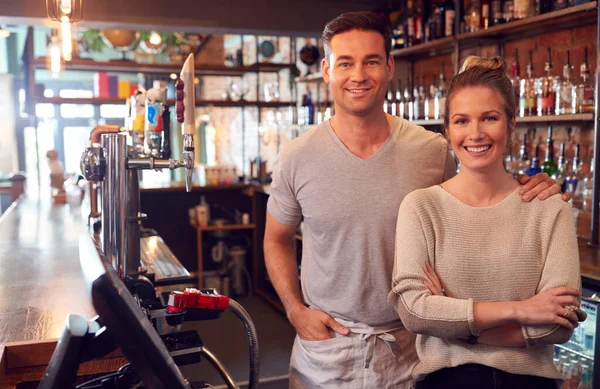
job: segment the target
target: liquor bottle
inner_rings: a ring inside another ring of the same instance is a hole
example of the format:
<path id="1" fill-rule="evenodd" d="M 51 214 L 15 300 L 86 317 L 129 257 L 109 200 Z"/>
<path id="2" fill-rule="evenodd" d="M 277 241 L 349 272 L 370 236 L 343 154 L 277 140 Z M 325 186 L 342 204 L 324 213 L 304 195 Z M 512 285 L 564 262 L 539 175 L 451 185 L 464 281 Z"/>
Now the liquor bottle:
<path id="1" fill-rule="evenodd" d="M 466 32 L 475 32 L 479 30 L 481 22 L 481 9 L 479 0 L 471 0 L 465 7 L 465 14 L 464 19 L 466 30 Z"/>
<path id="2" fill-rule="evenodd" d="M 397 116 L 401 117 L 402 118 L 406 118 L 405 113 L 405 103 L 402 91 L 402 87 L 401 82 L 402 81 L 398 80 L 398 87 L 396 90 L 396 110 Z"/>
<path id="3" fill-rule="evenodd" d="M 535 6 L 536 8 L 535 0 L 515 0 L 514 7 L 514 19 L 518 20 L 528 18 L 534 16 L 536 11 Z"/>
<path id="4" fill-rule="evenodd" d="M 582 194 L 582 189 L 583 179 L 581 162 L 580 155 L 580 144 L 576 144 L 575 152 L 574 157 L 572 163 L 572 167 L 571 172 L 567 178 L 566 191 L 572 194 L 572 203 L 573 207 L 580 209 L 582 208 L 583 199 Z"/>
<path id="5" fill-rule="evenodd" d="M 395 84 L 393 80 L 390 83 L 390 90 L 391 96 L 388 104 L 389 114 L 393 116 L 398 116 L 396 108 L 397 108 L 396 93 L 394 88 Z"/>
<path id="6" fill-rule="evenodd" d="M 421 119 L 421 114 L 419 100 L 420 100 L 419 91 L 419 76 L 414 79 L 416 80 L 413 89 L 412 99 L 413 117 L 414 120 L 418 120 Z"/>
<path id="7" fill-rule="evenodd" d="M 561 191 L 566 192 L 567 183 L 566 179 L 569 173 L 568 170 L 568 162 L 565 156 L 565 143 L 561 143 L 559 156 L 557 162 L 557 170 L 555 174 L 552 178 L 561 186 Z"/>
<path id="8" fill-rule="evenodd" d="M 532 73 L 534 69 L 532 61 L 532 52 L 530 49 L 529 54 L 529 61 L 526 67 L 527 78 L 520 80 L 519 107 L 519 117 L 529 116 L 537 115 L 536 100 L 536 80 L 532 77 Z"/>
<path id="9" fill-rule="evenodd" d="M 573 114 L 577 113 L 577 87 L 571 82 L 572 67 L 570 61 L 570 51 L 567 49 L 567 58 L 566 63 L 563 68 L 563 81 L 559 84 L 556 95 L 556 115 Z"/>
<path id="10" fill-rule="evenodd" d="M 406 12 L 406 16 L 403 21 L 404 21 L 404 34 L 406 42 L 405 47 L 410 47 L 416 44 L 415 39 L 415 20 L 413 0 L 407 0 Z"/>
<path id="11" fill-rule="evenodd" d="M 414 12 L 414 39 L 413 44 L 420 44 L 424 42 L 424 15 L 423 0 L 416 0 Z"/>
<path id="12" fill-rule="evenodd" d="M 435 85 L 435 81 L 436 77 L 434 76 L 433 75 L 431 84 L 429 88 L 429 92 L 428 94 L 429 96 L 427 105 L 428 107 L 428 119 L 432 121 L 435 117 L 435 97 L 437 93 L 437 89 L 438 89 Z"/>
<path id="13" fill-rule="evenodd" d="M 518 55 L 518 49 L 515 48 L 515 55 L 514 60 L 511 66 L 511 74 L 510 78 L 513 88 L 515 91 L 516 95 L 519 95 L 520 81 L 520 69 Z"/>
<path id="14" fill-rule="evenodd" d="M 548 128 L 548 135 L 546 141 L 546 151 L 544 163 L 542 165 L 542 171 L 547 173 L 551 177 L 556 174 L 557 170 L 557 166 L 554 160 L 554 152 L 552 136 L 552 127 L 551 124 Z"/>
<path id="15" fill-rule="evenodd" d="M 554 10 L 559 10 L 567 8 L 573 6 L 573 0 L 555 0 L 553 6 Z"/>
<path id="16" fill-rule="evenodd" d="M 442 70 L 439 76 L 439 83 L 434 99 L 434 119 L 438 120 L 443 118 L 445 110 L 446 98 L 446 90 L 444 70 L 444 63 L 442 63 Z"/>
<path id="17" fill-rule="evenodd" d="M 582 193 L 583 203 L 582 208 L 584 212 L 591 212 L 592 208 L 593 181 L 594 171 L 594 158 L 592 158 L 590 164 L 590 169 L 589 173 L 584 175 L 583 180 L 582 189 Z"/>
<path id="18" fill-rule="evenodd" d="M 590 71 L 587 59 L 588 57 L 588 51 L 586 47 L 584 50 L 584 60 L 580 68 L 580 74 L 582 81 L 577 87 L 577 103 L 578 109 L 576 110 L 580 113 L 594 113 L 594 88 L 591 82 L 590 77 Z"/>
<path id="19" fill-rule="evenodd" d="M 407 78 L 406 86 L 405 87 L 404 91 L 405 113 L 404 117 L 411 121 L 414 119 L 414 102 L 412 96 L 410 92 L 410 88 L 409 79 Z"/>
<path id="20" fill-rule="evenodd" d="M 490 5 L 489 0 L 481 0 L 481 13 L 480 28 L 485 30 L 489 28 L 492 24 L 493 23 L 490 16 L 491 14 L 490 9 Z"/>
<path id="21" fill-rule="evenodd" d="M 442 15 L 444 36 L 450 36 L 454 35 L 455 31 L 455 23 L 456 11 L 454 1 L 450 0 L 446 0 L 443 5 L 443 11 Z"/>
<path id="22" fill-rule="evenodd" d="M 406 36 L 406 32 L 404 28 L 407 15 L 407 10 L 406 3 L 404 0 L 401 4 L 402 11 L 398 15 L 395 22 L 394 27 L 392 31 L 392 49 L 396 50 L 407 47 Z"/>
<path id="23" fill-rule="evenodd" d="M 545 65 L 546 76 L 541 78 L 541 84 L 538 93 L 537 106 L 538 116 L 549 115 L 554 114 L 555 98 L 555 87 L 554 85 L 555 81 L 552 75 L 551 49 L 549 47 L 547 50 L 548 55 L 548 59 Z"/>
<path id="24" fill-rule="evenodd" d="M 312 95 L 310 91 L 305 95 L 306 97 L 305 104 L 304 104 L 306 108 L 305 111 L 305 119 L 304 121 L 305 125 L 311 125 L 315 124 L 314 119 L 315 121 L 315 115 L 314 111 L 315 109 L 314 104 L 312 100 Z"/>
<path id="25" fill-rule="evenodd" d="M 491 0 L 490 7 L 491 16 L 491 20 L 493 25 L 498 25 L 504 23 L 503 3 L 502 0 Z"/>
<path id="26" fill-rule="evenodd" d="M 424 119 L 425 118 L 424 113 L 425 115 L 425 102 L 426 94 L 424 85 L 425 81 L 425 77 L 423 76 L 419 85 L 418 93 L 419 95 L 419 101 L 418 99 L 419 105 L 419 111 L 420 119 Z"/>
<path id="27" fill-rule="evenodd" d="M 516 170 L 516 173 L 521 174 L 526 174 L 525 172 L 529 167 L 530 162 L 529 159 L 527 148 L 527 134 L 523 134 L 523 141 L 520 147 L 519 155 L 519 159 Z"/>
<path id="28" fill-rule="evenodd" d="M 542 169 L 540 165 L 538 156 L 539 150 L 539 145 L 536 145 L 535 152 L 535 154 L 533 158 L 529 167 L 524 171 L 526 175 L 531 176 L 532 176 L 541 172 L 542 172 Z"/>
<path id="29" fill-rule="evenodd" d="M 383 111 L 387 113 L 390 113 L 390 105 L 392 97 L 391 84 L 392 83 L 389 83 L 385 99 L 383 105 Z"/>
<path id="30" fill-rule="evenodd" d="M 427 120 L 433 119 L 433 112 L 432 110 L 430 114 L 430 105 L 429 107 L 430 99 L 430 94 L 424 90 L 428 88 L 423 88 L 423 95 L 422 93 L 421 97 L 423 100 L 423 117 L 426 121 Z M 425 75 L 423 79 L 425 83 Z M 431 102 L 433 103 L 433 99 Z"/>
<path id="31" fill-rule="evenodd" d="M 504 0 L 503 5 L 504 22 L 507 23 L 514 20 L 514 0 Z"/>

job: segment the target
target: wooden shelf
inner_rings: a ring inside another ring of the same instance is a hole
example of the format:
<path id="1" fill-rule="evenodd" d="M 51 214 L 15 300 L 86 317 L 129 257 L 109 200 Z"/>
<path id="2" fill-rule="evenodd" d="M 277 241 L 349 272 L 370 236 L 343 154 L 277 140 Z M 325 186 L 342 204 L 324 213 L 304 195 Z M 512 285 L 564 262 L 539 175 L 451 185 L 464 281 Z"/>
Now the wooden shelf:
<path id="1" fill-rule="evenodd" d="M 295 102 L 266 102 L 244 101 L 203 100 L 196 100 L 196 106 L 206 106 L 229 107 L 251 107 L 272 108 L 287 107 L 294 106 Z M 125 104 L 125 98 L 114 97 L 98 98 L 73 98 L 51 97 L 43 97 L 36 99 L 39 103 L 62 104 L 92 104 L 96 105 L 105 104 Z M 175 105 L 175 100 L 169 99 L 166 103 L 171 106 Z"/>
<path id="2" fill-rule="evenodd" d="M 452 35 L 451 37 L 446 37 L 419 45 L 412 46 L 407 48 L 391 51 L 391 55 L 398 59 L 415 59 L 451 53 L 455 43 L 455 39 Z"/>
<path id="3" fill-rule="evenodd" d="M 444 124 L 444 122 L 442 119 L 436 120 L 426 120 L 422 119 L 424 120 L 412 120 L 411 122 L 414 124 L 422 126 L 439 126 Z"/>
<path id="4" fill-rule="evenodd" d="M 590 113 L 583 114 L 563 115 L 537 116 L 517 117 L 516 120 L 517 123 L 544 123 L 567 122 L 590 122 L 594 120 L 594 115 Z M 426 126 L 440 126 L 444 124 L 444 120 L 413 120 L 412 123 L 417 125 Z"/>
<path id="5" fill-rule="evenodd" d="M 597 0 L 589 3 L 584 4 L 557 11 L 552 12 L 491 27 L 485 30 L 481 30 L 473 33 L 465 33 L 457 35 L 456 39 L 463 48 L 473 47 L 493 43 L 500 41 L 504 42 L 508 41 L 521 39 L 545 33 L 554 32 L 558 29 L 562 30 L 594 23 L 597 21 Z"/>
<path id="6" fill-rule="evenodd" d="M 594 114 L 590 113 L 586 113 L 584 114 L 562 115 L 540 116 L 534 116 L 518 117 L 516 120 L 517 123 L 539 123 L 562 122 L 569 122 L 590 121 L 590 122 L 594 120 Z"/>
<path id="7" fill-rule="evenodd" d="M 314 73 L 309 75 L 301 77 L 297 77 L 294 79 L 295 83 L 309 83 L 324 82 L 323 78 L 321 73 Z"/>
<path id="8" fill-rule="evenodd" d="M 197 227 L 198 231 L 216 231 L 237 230 L 244 230 L 253 229 L 256 227 L 255 224 L 245 224 L 237 225 L 233 224 L 231 225 L 217 226 L 211 225 L 207 226 Z"/>
<path id="9" fill-rule="evenodd" d="M 120 60 L 103 62 L 86 59 L 75 59 L 65 63 L 65 70 L 94 71 L 133 73 L 174 73 L 179 74 L 183 64 L 143 64 L 130 61 L 124 61 Z M 223 65 L 196 65 L 195 70 L 196 75 L 209 75 L 240 76 L 246 73 L 263 72 L 276 72 L 295 66 L 291 64 L 259 63 L 247 66 L 230 67 Z M 34 69 L 47 69 L 47 57 L 38 57 L 33 60 L 33 65 Z"/>
<path id="10" fill-rule="evenodd" d="M 464 33 L 451 37 L 446 37 L 430 42 L 398 50 L 394 50 L 390 53 L 397 59 L 413 60 L 437 55 L 450 54 L 456 44 L 460 44 L 461 49 L 521 39 L 555 31 L 559 28 L 562 30 L 597 23 L 597 1 L 588 3 L 519 20 L 471 33 Z"/>

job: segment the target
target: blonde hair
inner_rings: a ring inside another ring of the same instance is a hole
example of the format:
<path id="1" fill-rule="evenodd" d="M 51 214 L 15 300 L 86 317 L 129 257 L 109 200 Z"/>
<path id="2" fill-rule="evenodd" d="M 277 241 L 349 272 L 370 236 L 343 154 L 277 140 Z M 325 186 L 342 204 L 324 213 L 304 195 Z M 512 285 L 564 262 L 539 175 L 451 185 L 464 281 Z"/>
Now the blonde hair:
<path id="1" fill-rule="evenodd" d="M 517 102 L 517 97 L 512 84 L 507 74 L 507 63 L 502 57 L 496 56 L 490 58 L 486 58 L 477 56 L 469 56 L 464 61 L 459 73 L 453 77 L 450 83 L 445 104 L 445 111 L 444 124 L 447 131 L 449 124 L 449 110 L 450 104 L 454 96 L 460 91 L 465 88 L 482 86 L 490 88 L 498 93 L 502 98 L 504 102 L 504 110 L 507 118 L 508 126 L 508 130 L 509 148 L 514 129 L 512 125 L 513 120 L 516 116 Z"/>

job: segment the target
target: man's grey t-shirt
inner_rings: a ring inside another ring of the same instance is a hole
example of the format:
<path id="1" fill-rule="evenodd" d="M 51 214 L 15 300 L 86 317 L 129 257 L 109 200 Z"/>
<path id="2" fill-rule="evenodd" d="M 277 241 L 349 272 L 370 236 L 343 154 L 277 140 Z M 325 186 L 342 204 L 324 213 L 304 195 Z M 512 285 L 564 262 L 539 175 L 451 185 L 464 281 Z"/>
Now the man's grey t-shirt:
<path id="1" fill-rule="evenodd" d="M 279 223 L 296 226 L 304 218 L 303 250 L 301 272 L 301 288 L 306 303 L 335 317 L 372 326 L 388 325 L 399 321 L 398 315 L 386 300 L 390 290 L 394 258 L 396 221 L 400 204 L 405 196 L 414 190 L 438 184 L 455 174 L 455 165 L 446 141 L 441 135 L 430 132 L 403 119 L 397 118 L 388 138 L 378 151 L 365 160 L 351 153 L 341 141 L 327 121 L 285 145 L 274 168 L 268 210 Z"/>

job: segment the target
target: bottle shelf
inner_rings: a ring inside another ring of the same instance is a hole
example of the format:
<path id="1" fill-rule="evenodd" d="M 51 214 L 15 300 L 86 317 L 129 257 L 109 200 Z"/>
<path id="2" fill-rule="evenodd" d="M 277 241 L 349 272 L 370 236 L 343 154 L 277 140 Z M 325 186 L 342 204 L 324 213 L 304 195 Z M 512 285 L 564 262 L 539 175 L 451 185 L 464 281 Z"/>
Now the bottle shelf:
<path id="1" fill-rule="evenodd" d="M 544 123 L 567 122 L 590 122 L 594 120 L 594 115 L 591 113 L 583 113 L 585 114 L 561 115 L 541 116 L 537 116 L 517 117 L 516 120 L 517 123 Z M 440 126 L 444 124 L 444 121 L 440 119 L 441 120 L 413 120 L 412 123 L 423 126 Z"/>
<path id="2" fill-rule="evenodd" d="M 204 100 L 196 100 L 196 106 L 236 107 L 250 107 L 273 108 L 287 107 L 294 106 L 295 102 L 267 102 L 245 101 Z M 37 99 L 37 103 L 63 104 L 91 104 L 95 105 L 106 104 L 125 104 L 125 98 L 114 97 L 98 98 L 73 98 L 51 97 L 44 97 Z M 169 99 L 166 103 L 171 106 L 175 105 L 175 100 Z"/>
<path id="3" fill-rule="evenodd" d="M 306 76 L 301 77 L 297 77 L 294 79 L 295 83 L 309 83 L 324 82 L 323 78 L 321 73 L 314 73 Z"/>
<path id="4" fill-rule="evenodd" d="M 588 3 L 511 22 L 494 26 L 484 30 L 459 34 L 451 37 L 447 37 L 415 46 L 391 51 L 394 58 L 412 60 L 451 53 L 457 43 L 463 49 L 509 41 L 556 31 L 559 25 L 561 30 L 592 24 L 597 21 L 597 0 Z"/>
<path id="5" fill-rule="evenodd" d="M 179 74 L 183 64 L 142 64 L 131 61 L 125 61 L 121 60 L 101 62 L 88 59 L 75 59 L 65 63 L 65 70 L 77 70 L 81 71 L 135 73 L 174 73 Z M 197 65 L 195 68 L 196 75 L 241 76 L 247 73 L 266 72 L 275 72 L 295 66 L 291 64 L 257 63 L 252 65 L 246 66 L 229 67 L 224 65 Z M 39 57 L 33 59 L 33 65 L 34 69 L 47 69 L 47 57 Z"/>
<path id="6" fill-rule="evenodd" d="M 243 230 L 247 230 L 256 228 L 255 224 L 231 224 L 233 225 L 213 226 L 215 225 L 203 226 L 196 226 L 195 228 L 199 231 L 218 231 Z"/>

